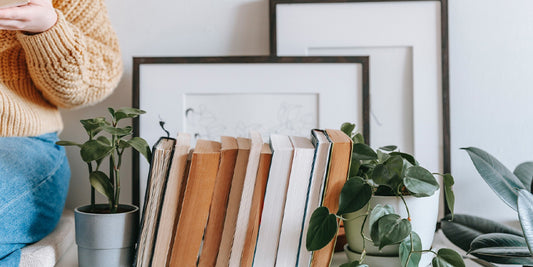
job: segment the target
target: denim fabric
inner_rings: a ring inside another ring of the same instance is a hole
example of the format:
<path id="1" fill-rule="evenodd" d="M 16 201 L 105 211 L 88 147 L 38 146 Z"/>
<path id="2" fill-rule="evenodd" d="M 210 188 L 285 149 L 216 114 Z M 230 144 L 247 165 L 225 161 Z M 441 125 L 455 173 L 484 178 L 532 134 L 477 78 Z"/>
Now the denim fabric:
<path id="1" fill-rule="evenodd" d="M 58 222 L 63 210 L 70 179 L 70 170 L 64 148 L 54 144 L 58 139 L 56 132 L 34 137 L 0 137 L 0 267 L 15 267 L 19 265 L 20 259 L 20 249 L 26 245 L 33 243 L 43 238 L 53 230 Z"/>

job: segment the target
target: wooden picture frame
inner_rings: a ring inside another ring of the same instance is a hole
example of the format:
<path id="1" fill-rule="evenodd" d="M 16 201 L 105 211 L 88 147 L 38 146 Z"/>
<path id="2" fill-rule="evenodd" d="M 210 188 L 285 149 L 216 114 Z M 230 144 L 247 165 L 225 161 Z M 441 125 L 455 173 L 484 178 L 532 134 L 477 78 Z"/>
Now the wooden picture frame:
<path id="1" fill-rule="evenodd" d="M 347 121 L 356 122 L 367 139 L 370 135 L 369 120 L 369 60 L 368 56 L 348 57 L 299 57 L 246 56 L 242 57 L 137 57 L 133 59 L 133 106 L 147 111 L 147 113 L 134 120 L 134 135 L 143 137 L 151 144 L 164 133 L 159 126 L 159 120 L 163 120 L 167 129 L 175 136 L 179 130 L 210 139 L 222 135 L 230 135 L 237 136 L 243 132 L 226 134 L 223 124 L 246 121 L 246 116 L 254 116 L 254 121 L 264 120 L 263 124 L 250 125 L 255 130 L 275 119 L 268 117 L 286 111 L 285 104 L 290 107 L 297 107 L 292 114 L 282 113 L 284 117 L 291 117 L 298 112 L 293 121 L 310 121 L 316 124 L 302 127 L 306 129 L 304 135 L 309 136 L 310 127 L 327 128 L 339 128 L 341 123 Z M 133 203 L 137 205 L 142 202 L 149 166 L 140 160 L 139 153 L 133 153 Z M 219 125 L 217 132 L 211 137 L 196 121 L 209 121 L 206 126 L 215 128 L 214 123 Z M 287 128 L 279 133 L 296 134 Z M 257 114 L 245 114 L 253 110 L 264 111 Z M 263 129 L 279 129 L 283 128 L 266 127 Z M 248 112 L 236 112 L 241 108 Z M 233 125 L 231 131 L 239 127 Z M 241 102 L 244 107 L 238 107 Z M 196 113 L 196 110 L 206 111 Z"/>
<path id="2" fill-rule="evenodd" d="M 413 147 L 403 150 L 414 153 L 423 165 L 434 171 L 450 172 L 449 72 L 448 51 L 448 0 L 270 0 L 270 50 L 272 56 L 349 56 L 370 55 L 371 75 L 370 79 L 372 96 L 370 126 L 373 130 L 372 140 L 379 146 L 382 138 L 374 137 L 377 133 L 389 132 L 396 127 L 380 130 L 376 126 L 381 114 L 375 110 L 386 105 L 380 92 L 387 90 L 385 82 L 399 71 L 385 69 L 392 67 L 387 62 L 391 55 L 400 58 L 411 57 L 412 71 L 406 77 L 412 76 L 412 84 L 404 86 L 413 99 L 406 116 L 398 118 L 412 117 L 412 131 L 408 129 L 402 134 L 407 138 L 412 135 Z M 424 46 L 422 39 L 415 39 L 418 31 L 422 31 L 428 38 L 429 45 Z M 435 78 L 423 82 L 419 78 L 428 73 Z M 392 143 L 396 141 L 407 143 L 410 141 L 397 140 L 389 134 L 387 138 Z M 433 58 L 431 62 L 420 63 L 419 59 L 426 57 Z M 431 101 L 432 108 L 421 102 Z M 424 129 L 428 124 L 432 130 Z M 391 80 L 388 85 L 396 84 Z M 428 66 L 432 71 L 424 70 Z M 380 72 L 380 65 L 385 71 Z M 383 112 L 391 109 L 382 108 Z M 379 82 L 385 85 L 380 88 Z"/>

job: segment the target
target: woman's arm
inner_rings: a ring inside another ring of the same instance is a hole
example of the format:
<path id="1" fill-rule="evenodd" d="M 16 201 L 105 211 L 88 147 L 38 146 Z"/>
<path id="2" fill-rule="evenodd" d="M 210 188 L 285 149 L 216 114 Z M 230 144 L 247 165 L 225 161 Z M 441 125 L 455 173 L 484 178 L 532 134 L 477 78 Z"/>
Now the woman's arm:
<path id="1" fill-rule="evenodd" d="M 50 0 L 34 0 L 27 6 L 0 10 L 0 28 L 7 27 L 1 23 L 14 25 L 14 21 L 19 21 L 20 25 L 16 26 L 17 38 L 24 49 L 28 70 L 34 83 L 48 101 L 59 107 L 69 108 L 93 104 L 108 96 L 116 86 L 120 79 L 122 72 L 122 62 L 117 37 L 111 26 L 103 0 L 54 1 L 55 7 L 51 9 L 57 17 L 55 23 L 47 27 L 44 17 L 48 18 L 50 13 L 36 7 L 42 8 L 44 2 L 50 3 Z M 38 29 L 35 25 L 43 27 Z"/>

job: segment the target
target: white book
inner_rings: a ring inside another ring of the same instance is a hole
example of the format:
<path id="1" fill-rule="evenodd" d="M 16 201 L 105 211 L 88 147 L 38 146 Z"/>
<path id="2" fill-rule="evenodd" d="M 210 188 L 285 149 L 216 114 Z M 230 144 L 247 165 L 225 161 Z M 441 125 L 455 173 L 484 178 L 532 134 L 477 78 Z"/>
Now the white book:
<path id="1" fill-rule="evenodd" d="M 307 267 L 310 265 L 312 252 L 306 249 L 306 238 L 310 219 L 313 211 L 320 206 L 324 189 L 331 147 L 331 143 L 323 131 L 314 129 L 311 133 L 311 140 L 315 147 L 315 152 L 308 194 L 307 204 L 305 209 L 305 213 L 302 233 L 300 238 L 299 251 L 297 263 L 297 267 Z"/>
<path id="2" fill-rule="evenodd" d="M 294 148 L 294 153 L 284 209 L 276 262 L 276 266 L 295 266 L 297 262 L 297 258 L 299 249 L 300 238 L 302 230 L 311 173 L 315 151 L 315 148 L 309 139 L 305 137 L 291 137 L 290 138 Z"/>
<path id="3" fill-rule="evenodd" d="M 261 150 L 263 145 L 263 141 L 260 133 L 255 131 L 250 132 L 251 141 L 251 145 L 245 177 L 237 219 L 235 228 L 235 232 L 233 240 L 233 244 L 230 255 L 229 266 L 239 266 L 240 264 L 246 236 L 250 214 L 250 210 L 252 203 L 253 193 L 254 191 Z"/>
<path id="4" fill-rule="evenodd" d="M 275 265 L 279 239 L 286 195 L 293 155 L 293 147 L 288 136 L 274 134 L 270 136 L 270 142 L 272 150 L 272 159 L 265 195 L 264 204 L 253 263 L 253 267 L 271 267 Z"/>

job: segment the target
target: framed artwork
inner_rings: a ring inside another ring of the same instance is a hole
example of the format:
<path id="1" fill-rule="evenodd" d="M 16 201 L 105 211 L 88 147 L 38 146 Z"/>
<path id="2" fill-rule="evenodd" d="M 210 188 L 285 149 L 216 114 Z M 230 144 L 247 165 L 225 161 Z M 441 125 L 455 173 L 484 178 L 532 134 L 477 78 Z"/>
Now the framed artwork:
<path id="1" fill-rule="evenodd" d="M 396 144 L 403 151 L 413 153 L 422 164 L 433 171 L 450 172 L 449 107 L 447 0 L 270 0 L 270 27 L 271 54 L 278 56 L 356 56 L 368 55 L 370 59 L 370 124 L 373 146 Z"/>
<path id="2" fill-rule="evenodd" d="M 133 106 L 145 110 L 147 113 L 134 120 L 134 134 L 146 139 L 149 144 L 154 144 L 159 137 L 165 134 L 159 125 L 160 120 L 165 121 L 165 127 L 174 137 L 179 132 L 186 132 L 198 138 L 216 140 L 223 135 L 247 137 L 250 130 L 256 130 L 262 133 L 266 143 L 271 133 L 305 136 L 309 136 L 311 128 L 339 128 L 343 122 L 355 122 L 366 138 L 370 138 L 369 113 L 369 60 L 368 56 L 332 57 L 141 57 L 133 59 Z M 139 154 L 133 154 L 133 202 L 137 204 L 143 201 L 149 165 L 139 159 Z"/>

